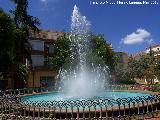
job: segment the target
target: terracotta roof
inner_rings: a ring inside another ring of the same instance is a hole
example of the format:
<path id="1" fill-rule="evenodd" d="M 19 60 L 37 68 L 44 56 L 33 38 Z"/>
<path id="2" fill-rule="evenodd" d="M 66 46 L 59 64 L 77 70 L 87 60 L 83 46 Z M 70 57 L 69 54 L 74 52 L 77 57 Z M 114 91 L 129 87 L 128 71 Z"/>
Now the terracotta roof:
<path id="1" fill-rule="evenodd" d="M 147 55 L 146 54 L 144 51 L 140 51 L 142 52 L 139 52 L 135 54 L 131 55 L 134 57 L 132 58 L 138 58 L 143 55 Z"/>

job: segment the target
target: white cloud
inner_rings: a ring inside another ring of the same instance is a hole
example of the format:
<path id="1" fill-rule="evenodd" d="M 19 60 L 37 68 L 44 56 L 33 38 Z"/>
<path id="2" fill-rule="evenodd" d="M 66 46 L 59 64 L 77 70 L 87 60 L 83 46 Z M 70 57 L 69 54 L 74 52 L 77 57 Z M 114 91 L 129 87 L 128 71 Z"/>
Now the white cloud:
<path id="1" fill-rule="evenodd" d="M 139 29 L 136 30 L 136 32 L 134 32 L 121 39 L 121 43 L 130 45 L 135 44 L 143 43 L 146 39 L 147 41 L 147 37 L 148 39 L 151 35 L 149 32 L 144 29 L 139 28 Z"/>

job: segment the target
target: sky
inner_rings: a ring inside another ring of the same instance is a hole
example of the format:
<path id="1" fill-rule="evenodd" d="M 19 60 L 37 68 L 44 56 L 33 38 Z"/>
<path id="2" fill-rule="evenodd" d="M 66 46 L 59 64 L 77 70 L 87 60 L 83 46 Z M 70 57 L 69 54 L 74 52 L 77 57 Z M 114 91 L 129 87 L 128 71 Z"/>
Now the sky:
<path id="1" fill-rule="evenodd" d="M 160 0 L 130 0 L 130 2 L 127 0 L 70 0 L 29 0 L 29 14 L 36 17 L 40 20 L 41 24 L 39 27 L 42 29 L 45 29 L 53 31 L 65 31 L 69 32 L 71 24 L 71 17 L 74 5 L 76 4 L 80 11 L 82 15 L 86 16 L 87 20 L 91 21 L 91 31 L 96 34 L 104 34 L 105 38 L 107 42 L 111 43 L 115 51 L 126 52 L 130 54 L 134 54 L 144 50 L 151 45 L 156 44 L 160 44 Z M 0 0 L 0 8 L 1 8 L 8 12 L 14 8 L 14 4 L 8 0 Z M 144 4 L 138 4 L 142 2 Z"/>

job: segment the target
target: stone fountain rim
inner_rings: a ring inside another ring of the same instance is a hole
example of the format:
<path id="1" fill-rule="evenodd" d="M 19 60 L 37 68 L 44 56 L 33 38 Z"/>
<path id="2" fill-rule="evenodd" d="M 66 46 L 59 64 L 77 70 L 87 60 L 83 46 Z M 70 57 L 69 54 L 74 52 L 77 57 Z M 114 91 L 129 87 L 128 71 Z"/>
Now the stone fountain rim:
<path id="1" fill-rule="evenodd" d="M 56 108 L 56 110 L 50 109 L 54 107 L 48 107 L 50 106 L 45 107 L 41 106 L 43 107 L 32 106 L 32 104 L 27 104 L 27 105 L 21 102 L 20 103 L 21 106 L 25 107 L 26 110 L 35 111 L 35 112 L 39 112 L 39 109 L 45 109 L 46 112 L 64 113 L 66 113 L 66 110 L 64 108 L 60 110 L 60 108 Z M 153 99 L 153 101 L 155 100 L 159 100 L 158 101 L 158 104 L 160 103 L 159 96 L 160 98 L 160 93 L 158 92 L 145 91 L 137 90 L 115 90 L 113 91 L 120 92 L 131 92 L 149 94 L 152 96 L 158 96 L 158 99 L 156 98 Z M 137 103 L 135 102 L 136 109 L 139 104 L 139 108 L 144 107 L 147 107 L 147 105 L 150 106 L 156 104 L 157 104 L 156 102 L 153 102 L 153 104 L 149 102 L 149 99 L 148 101 L 144 101 L 144 106 L 143 105 L 141 102 Z M 20 99 L 20 97 L 24 96 L 28 96 L 40 94 L 45 94 L 50 93 L 52 92 L 44 92 L 40 93 L 36 93 L 28 94 L 21 95 L 17 95 L 18 99 Z M 110 112 L 112 112 L 117 110 L 119 109 L 118 107 L 120 106 L 111 106 L 109 107 L 108 107 L 107 111 Z M 95 110 L 94 109 L 90 109 L 90 110 L 89 112 L 88 108 L 83 111 L 83 109 L 80 109 L 80 106 L 79 109 L 79 113 L 84 113 L 84 112 L 86 113 L 91 112 L 95 112 Z M 68 109 L 67 112 L 70 113 L 77 113 L 77 111 L 78 109 Z M 128 103 L 126 106 L 125 104 L 125 110 L 134 109 L 133 105 L 129 107 Z M 96 112 L 104 112 L 107 110 L 104 108 L 102 109 L 98 108 L 97 107 Z M 123 105 L 121 102 L 122 107 L 121 105 L 120 110 L 124 110 Z M 140 98 L 144 97 L 142 96 L 143 97 L 138 97 Z M 87 107 L 89 106 L 84 106 Z M 132 103 L 131 101 L 130 103 Z M 13 106 L 14 108 L 14 105 Z"/>
<path id="2" fill-rule="evenodd" d="M 160 94 L 158 93 L 147 91 L 131 90 L 115 90 L 113 91 L 120 92 L 130 92 L 139 93 L 150 94 L 151 98 L 152 96 L 154 101 L 155 99 L 156 94 L 158 96 L 160 96 Z M 69 100 L 71 101 L 40 101 L 36 102 L 39 104 L 40 103 L 44 103 L 42 102 L 47 103 L 54 102 L 58 103 L 63 102 L 69 103 L 70 102 L 81 102 L 81 100 Z M 21 104 L 26 106 L 30 106 L 32 109 L 32 107 L 41 108 L 49 109 L 50 108 L 54 108 L 50 106 L 43 106 L 41 107 L 37 106 L 33 106 L 32 103 L 30 103 L 26 105 L 25 104 L 24 102 L 23 104 L 21 100 Z M 134 100 L 132 101 L 131 101 L 127 103 L 127 102 L 124 104 L 127 104 L 126 107 L 127 105 L 128 107 L 128 103 L 129 103 L 131 104 L 135 99 L 134 98 L 139 98 L 139 100 L 142 99 L 147 98 L 144 96 L 140 96 L 142 97 L 136 96 L 138 97 L 133 97 L 133 98 L 131 97 L 127 97 L 132 99 L 130 100 Z M 128 98 L 116 98 L 118 99 L 113 100 L 115 99 L 96 99 L 99 100 L 103 100 L 101 101 L 105 100 L 109 100 L 113 102 L 114 101 L 118 101 L 118 102 L 122 100 L 126 100 Z M 42 93 L 37 93 L 26 95 L 21 95 L 19 98 L 23 96 L 30 96 L 34 95 L 43 94 L 52 93 L 50 92 L 44 92 Z M 93 102 L 97 100 L 82 100 L 84 102 L 90 101 L 90 102 L 94 101 Z M 115 106 L 113 105 L 112 107 L 115 108 L 119 107 L 117 106 Z M 82 107 L 83 108 L 82 106 L 76 107 L 78 106 L 73 106 L 77 108 L 78 108 Z M 144 102 L 146 105 L 146 101 L 145 99 Z M 135 102 L 136 103 L 135 105 L 139 104 Z M 149 97 L 148 99 L 147 101 L 149 101 Z M 123 103 L 120 104 L 123 105 Z M 138 102 L 141 103 L 143 102 Z M 66 107 L 61 107 L 64 108 Z M 72 110 L 75 111 L 77 110 Z M 30 100 L 29 102 L 31 102 Z M 98 105 L 97 103 L 96 105 Z M 105 106 L 104 104 L 103 106 Z M 111 108 L 111 104 L 110 106 Z"/>
<path id="3" fill-rule="evenodd" d="M 129 92 L 133 93 L 131 92 L 136 93 L 140 93 L 154 95 L 160 95 L 160 92 L 144 91 L 142 90 L 111 90 L 114 92 Z M 49 91 L 51 92 L 47 91 L 49 92 L 43 92 L 37 93 L 39 92 L 34 92 L 31 94 L 22 94 L 18 95 L 18 97 L 22 97 L 36 95 L 47 94 L 55 92 L 56 93 L 60 93 L 57 91 Z"/>

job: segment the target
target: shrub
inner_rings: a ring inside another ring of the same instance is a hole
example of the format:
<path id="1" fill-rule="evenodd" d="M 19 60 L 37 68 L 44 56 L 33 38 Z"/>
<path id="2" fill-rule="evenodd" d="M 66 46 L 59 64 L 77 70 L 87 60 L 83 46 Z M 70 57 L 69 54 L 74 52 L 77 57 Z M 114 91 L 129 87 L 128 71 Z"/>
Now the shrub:
<path id="1" fill-rule="evenodd" d="M 160 92 L 160 87 L 156 87 L 151 90 L 154 92 Z"/>
<path id="2" fill-rule="evenodd" d="M 136 81 L 134 80 L 129 80 L 123 79 L 125 80 L 121 80 L 120 83 L 123 84 L 132 84 L 132 85 L 136 84 Z"/>

